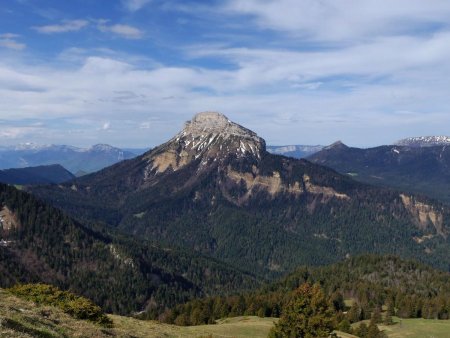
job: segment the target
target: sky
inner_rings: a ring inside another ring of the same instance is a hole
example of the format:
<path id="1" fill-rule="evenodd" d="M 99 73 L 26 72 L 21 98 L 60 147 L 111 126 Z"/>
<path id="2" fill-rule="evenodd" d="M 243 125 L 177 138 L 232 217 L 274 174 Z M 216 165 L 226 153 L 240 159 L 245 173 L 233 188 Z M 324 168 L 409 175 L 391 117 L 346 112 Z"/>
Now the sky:
<path id="1" fill-rule="evenodd" d="M 450 0 L 103 0 L 0 0 L 0 146 L 29 142 L 41 144 L 64 144 L 83 146 L 105 143 L 121 147 L 152 147 L 164 142 L 176 134 L 195 113 L 203 111 L 219 111 L 234 121 L 256 132 L 270 145 L 304 144 L 331 144 L 338 139 L 351 146 L 368 147 L 391 143 L 407 136 L 450 135 Z"/>

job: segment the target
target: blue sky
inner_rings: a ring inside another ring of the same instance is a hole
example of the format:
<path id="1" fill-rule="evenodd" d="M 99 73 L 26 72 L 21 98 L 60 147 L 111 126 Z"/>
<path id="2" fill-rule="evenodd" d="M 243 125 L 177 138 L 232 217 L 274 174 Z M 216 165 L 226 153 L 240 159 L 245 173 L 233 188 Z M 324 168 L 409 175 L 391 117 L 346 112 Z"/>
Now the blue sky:
<path id="1" fill-rule="evenodd" d="M 143 0 L 3 0 L 0 5 L 0 146 L 25 142 L 64 144 L 82 146 L 103 143 L 126 147 L 144 147 L 157 145 L 172 137 L 193 114 L 202 111 L 220 111 L 233 120 L 255 131 L 270 144 L 329 144 L 339 139 L 350 145 L 365 147 L 391 143 L 405 136 L 450 135 L 450 0 L 264 0 L 181 1 Z"/>

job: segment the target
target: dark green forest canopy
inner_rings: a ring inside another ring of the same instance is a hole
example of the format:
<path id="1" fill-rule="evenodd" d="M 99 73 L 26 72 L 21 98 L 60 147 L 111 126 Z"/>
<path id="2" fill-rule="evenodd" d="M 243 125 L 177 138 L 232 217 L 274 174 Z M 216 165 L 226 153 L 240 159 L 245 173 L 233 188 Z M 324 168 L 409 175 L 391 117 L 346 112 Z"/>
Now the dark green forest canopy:
<path id="1" fill-rule="evenodd" d="M 70 289 L 79 294 L 88 297 L 101 306 L 105 311 L 126 314 L 136 311 L 146 310 L 153 313 L 159 313 L 167 307 L 196 297 L 217 294 L 227 294 L 239 289 L 249 289 L 259 284 L 253 276 L 225 264 L 203 256 L 172 248 L 159 247 L 137 239 L 108 231 L 93 230 L 72 219 L 62 212 L 13 187 L 0 184 L 0 210 L 8 215 L 14 224 L 10 229 L 5 220 L 0 230 L 0 236 L 3 241 L 0 247 L 0 287 L 9 287 L 18 282 L 43 282 L 53 284 L 63 289 Z"/>
<path id="2" fill-rule="evenodd" d="M 422 194 L 444 201 L 448 204 L 450 200 L 450 173 L 448 169 L 450 164 L 450 150 L 447 146 L 415 147 L 388 145 L 365 149 L 347 147 L 341 143 L 337 143 L 310 156 L 308 160 L 334 169 L 343 174 L 350 175 L 354 180 L 375 185 L 390 187 L 411 193 Z"/>
<path id="3" fill-rule="evenodd" d="M 32 193 L 62 209 L 83 222 L 103 222 L 122 231 L 170 246 L 174 243 L 189 250 L 195 250 L 238 267 L 244 267 L 251 273 L 271 278 L 282 276 L 302 264 L 321 265 L 333 263 L 347 256 L 365 253 L 396 254 L 406 258 L 413 258 L 447 271 L 450 265 L 450 208 L 436 201 L 423 197 L 407 196 L 395 191 L 361 184 L 330 169 L 304 161 L 265 153 L 261 159 L 228 157 L 219 165 L 214 162 L 199 171 L 200 159 L 193 161 L 177 171 L 170 170 L 156 174 L 150 182 L 143 180 L 150 159 L 162 149 L 158 149 L 131 160 L 125 161 L 96 173 L 59 186 L 44 186 L 31 188 Z M 254 189 L 248 196 L 249 186 L 244 180 L 237 182 L 230 178 L 230 170 L 239 175 L 249 175 L 256 166 L 260 180 L 270 179 L 275 171 L 286 185 L 294 186 L 298 181 L 304 192 L 297 195 L 283 192 L 272 195 L 263 189 Z M 426 205 L 424 220 L 419 218 L 419 205 Z M 439 221 L 433 222 L 433 212 Z"/>
<path id="4" fill-rule="evenodd" d="M 177 306 L 164 314 L 161 319 L 169 323 L 175 323 L 181 325 L 194 325 L 211 323 L 220 318 L 230 316 L 255 315 L 262 317 L 279 317 L 292 298 L 294 290 L 306 283 L 320 285 L 333 307 L 339 322 L 345 319 L 352 322 L 371 318 L 371 314 L 375 312 L 384 305 L 388 308 L 396 309 L 398 313 L 391 313 L 406 318 L 415 317 L 447 319 L 450 312 L 450 273 L 437 270 L 415 261 L 401 259 L 395 256 L 362 255 L 327 266 L 321 267 L 301 267 L 293 273 L 273 283 L 265 285 L 257 291 L 228 297 L 215 297 L 195 300 Z M 346 317 L 341 312 L 349 310 L 344 302 L 344 298 L 352 299 L 354 306 Z"/>

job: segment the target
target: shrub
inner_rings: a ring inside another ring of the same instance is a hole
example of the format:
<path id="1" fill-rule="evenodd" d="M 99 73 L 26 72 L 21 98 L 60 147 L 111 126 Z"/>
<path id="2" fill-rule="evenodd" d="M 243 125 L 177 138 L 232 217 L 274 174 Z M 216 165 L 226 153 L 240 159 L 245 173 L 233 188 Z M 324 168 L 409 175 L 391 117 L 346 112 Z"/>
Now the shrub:
<path id="1" fill-rule="evenodd" d="M 77 319 L 88 320 L 106 327 L 112 327 L 112 322 L 103 312 L 101 308 L 88 299 L 74 294 L 70 292 L 61 290 L 51 285 L 43 284 L 24 284 L 22 285 L 17 285 L 8 289 L 9 292 L 17 296 L 41 305 L 48 305 L 57 307 L 66 313 Z"/>

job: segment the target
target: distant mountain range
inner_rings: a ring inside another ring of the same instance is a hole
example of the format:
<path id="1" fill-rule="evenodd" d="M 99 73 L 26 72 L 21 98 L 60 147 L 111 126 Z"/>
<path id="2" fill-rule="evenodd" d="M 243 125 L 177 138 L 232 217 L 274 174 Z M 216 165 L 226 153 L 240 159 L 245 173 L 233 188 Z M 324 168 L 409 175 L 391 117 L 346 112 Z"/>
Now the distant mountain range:
<path id="1" fill-rule="evenodd" d="M 274 146 L 269 146 L 265 147 L 269 153 L 291 157 L 298 158 L 304 158 L 309 156 L 323 149 L 323 146 L 319 145 L 296 145 Z"/>
<path id="2" fill-rule="evenodd" d="M 23 168 L 33 166 L 38 166 L 55 164 L 59 164 L 74 174 L 78 175 L 93 172 L 123 160 L 132 158 L 139 154 L 141 150 L 136 149 L 137 154 L 128 150 L 124 150 L 104 144 L 98 144 L 88 148 L 82 148 L 64 145 L 39 145 L 28 143 L 15 146 L 7 147 L 0 147 L 0 169 L 19 168 Z"/>
<path id="3" fill-rule="evenodd" d="M 0 170 L 0 183 L 19 185 L 61 183 L 75 178 L 74 175 L 59 164 L 54 164 L 54 165 L 8 169 Z"/>
<path id="4" fill-rule="evenodd" d="M 321 265 L 363 252 L 392 253 L 421 260 L 447 270 L 450 263 L 450 208 L 428 198 L 363 184 L 324 166 L 300 159 L 271 154 L 266 150 L 265 141 L 253 132 L 231 121 L 223 115 L 209 112 L 196 115 L 180 132 L 167 142 L 136 158 L 118 163 L 101 171 L 77 179 L 69 184 L 30 188 L 31 192 L 53 204 L 83 222 L 103 222 L 119 230 L 153 241 L 197 251 L 259 276 L 273 277 L 278 276 L 302 264 Z"/>
<path id="5" fill-rule="evenodd" d="M 77 176 L 82 176 L 89 173 L 94 172 L 126 159 L 130 159 L 143 154 L 152 148 L 118 148 L 104 144 L 98 144 L 88 148 L 83 148 L 67 145 L 40 145 L 32 143 L 26 143 L 7 147 L 0 147 L 0 169 L 23 168 L 37 166 L 43 166 L 55 164 L 59 164 Z M 286 146 L 267 146 L 268 152 L 276 154 L 298 158 L 304 158 L 320 150 L 324 147 L 319 145 L 314 146 L 302 145 L 288 145 Z"/>
<path id="6" fill-rule="evenodd" d="M 429 145 L 436 142 L 436 138 L 419 141 L 420 137 L 410 141 L 401 141 L 400 144 L 410 144 L 409 146 L 389 145 L 365 149 L 349 147 L 339 141 L 308 157 L 309 161 L 332 168 L 339 172 L 350 176 L 358 181 L 375 185 L 390 187 L 410 192 L 424 194 L 450 203 L 450 147 L 443 145 Z M 440 142 L 446 142 L 442 138 Z"/>
<path id="7" fill-rule="evenodd" d="M 413 137 L 407 138 L 397 141 L 394 145 L 414 147 L 422 147 L 443 146 L 450 145 L 450 137 L 448 136 L 422 136 L 420 137 Z"/>

